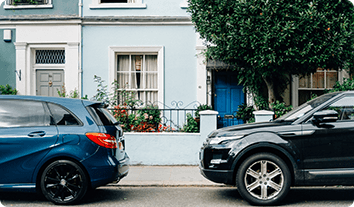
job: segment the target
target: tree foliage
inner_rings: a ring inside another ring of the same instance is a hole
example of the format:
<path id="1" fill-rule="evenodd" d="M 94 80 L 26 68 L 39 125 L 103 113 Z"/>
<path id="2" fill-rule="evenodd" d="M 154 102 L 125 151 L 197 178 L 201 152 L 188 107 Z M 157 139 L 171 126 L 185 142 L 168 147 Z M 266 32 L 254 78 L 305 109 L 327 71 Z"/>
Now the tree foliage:
<path id="1" fill-rule="evenodd" d="M 280 84 L 281 87 L 289 83 L 289 77 L 293 74 L 303 75 L 315 72 L 317 68 L 336 69 L 351 69 L 354 62 L 354 5 L 347 0 L 328 0 L 324 1 L 312 0 L 289 0 L 285 1 L 273 0 L 189 0 L 189 6 L 188 11 L 191 15 L 197 31 L 207 42 L 207 50 L 204 54 L 209 58 L 216 59 L 233 65 L 238 74 L 239 83 L 244 85 L 256 93 L 263 81 L 267 84 L 269 102 L 275 102 L 274 83 Z"/>

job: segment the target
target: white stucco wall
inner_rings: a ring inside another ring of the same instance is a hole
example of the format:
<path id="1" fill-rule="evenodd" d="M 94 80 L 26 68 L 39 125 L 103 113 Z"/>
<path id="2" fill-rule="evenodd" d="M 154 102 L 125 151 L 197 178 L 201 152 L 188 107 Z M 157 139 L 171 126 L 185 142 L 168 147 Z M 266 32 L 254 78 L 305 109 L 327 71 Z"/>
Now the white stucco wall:
<path id="1" fill-rule="evenodd" d="M 218 112 L 212 111 L 201 111 L 201 120 L 200 133 L 125 133 L 126 151 L 129 156 L 132 165 L 199 165 L 199 151 L 208 134 L 217 128 L 216 120 Z"/>

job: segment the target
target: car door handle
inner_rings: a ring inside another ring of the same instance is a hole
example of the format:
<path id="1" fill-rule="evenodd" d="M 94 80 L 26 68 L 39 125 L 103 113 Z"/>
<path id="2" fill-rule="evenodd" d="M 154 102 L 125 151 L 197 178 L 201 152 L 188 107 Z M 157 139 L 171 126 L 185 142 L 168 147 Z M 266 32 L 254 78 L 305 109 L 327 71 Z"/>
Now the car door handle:
<path id="1" fill-rule="evenodd" d="M 38 131 L 36 132 L 32 132 L 27 135 L 30 137 L 41 137 L 45 136 L 46 133 L 43 131 Z"/>
<path id="2" fill-rule="evenodd" d="M 302 135 L 302 132 L 300 131 L 289 131 L 287 132 L 281 132 L 278 134 L 285 137 L 289 137 L 300 136 Z"/>
<path id="3" fill-rule="evenodd" d="M 314 130 L 305 130 L 303 131 L 296 131 L 280 132 L 279 134 L 282 136 L 287 137 L 302 136 L 307 136 L 311 135 L 316 131 Z"/>

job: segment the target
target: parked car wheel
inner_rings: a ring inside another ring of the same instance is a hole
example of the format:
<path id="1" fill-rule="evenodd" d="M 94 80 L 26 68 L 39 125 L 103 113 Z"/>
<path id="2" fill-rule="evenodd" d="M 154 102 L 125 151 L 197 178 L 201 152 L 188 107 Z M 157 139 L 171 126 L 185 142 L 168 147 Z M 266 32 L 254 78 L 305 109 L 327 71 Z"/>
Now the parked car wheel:
<path id="1" fill-rule="evenodd" d="M 40 184 L 43 195 L 49 200 L 56 204 L 72 204 L 77 202 L 83 198 L 88 188 L 88 180 L 86 174 L 80 166 L 74 162 L 67 160 L 59 160 L 52 163 L 46 167 L 42 174 Z"/>
<path id="2" fill-rule="evenodd" d="M 273 205 L 280 202 L 284 198 L 288 192 L 290 188 L 291 181 L 291 177 L 290 172 L 286 164 L 282 159 L 275 155 L 270 153 L 260 153 L 249 157 L 242 163 L 237 173 L 236 178 L 236 183 L 238 190 L 242 197 L 250 203 L 256 205 Z"/>

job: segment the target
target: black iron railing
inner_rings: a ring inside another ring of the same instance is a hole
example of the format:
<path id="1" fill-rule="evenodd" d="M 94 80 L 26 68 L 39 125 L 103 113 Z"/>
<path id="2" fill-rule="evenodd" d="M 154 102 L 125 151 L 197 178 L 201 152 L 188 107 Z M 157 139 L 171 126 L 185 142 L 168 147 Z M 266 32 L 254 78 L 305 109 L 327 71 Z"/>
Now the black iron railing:
<path id="1" fill-rule="evenodd" d="M 180 102 L 172 101 L 171 106 L 167 106 L 163 104 L 155 104 L 145 105 L 141 104 L 141 106 L 137 107 L 130 107 L 122 105 L 110 109 L 120 123 L 123 128 L 127 133 L 132 131 L 137 132 L 181 132 L 187 123 L 187 114 L 190 114 L 196 121 L 198 124 L 198 120 L 195 115 L 197 108 L 200 104 L 196 102 L 189 104 L 185 107 L 182 107 L 184 102 L 178 101 Z M 164 108 L 158 108 L 158 106 L 162 107 Z"/>

